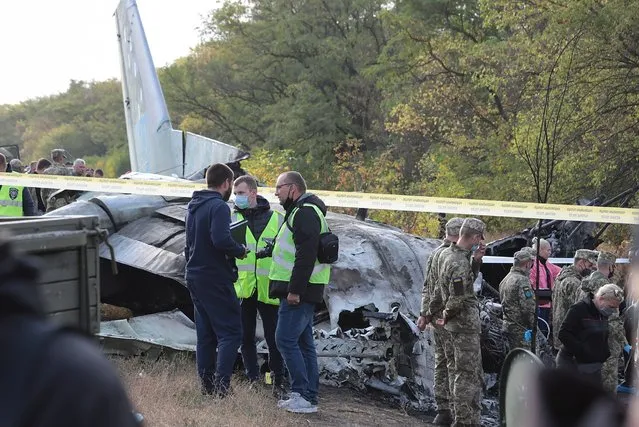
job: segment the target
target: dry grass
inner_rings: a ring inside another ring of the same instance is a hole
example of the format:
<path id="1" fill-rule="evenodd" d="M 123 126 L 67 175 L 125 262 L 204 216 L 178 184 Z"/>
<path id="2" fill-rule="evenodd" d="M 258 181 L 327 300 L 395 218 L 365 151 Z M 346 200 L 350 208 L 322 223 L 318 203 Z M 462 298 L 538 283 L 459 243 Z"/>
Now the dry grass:
<path id="1" fill-rule="evenodd" d="M 250 389 L 247 383 L 235 378 L 232 385 L 233 394 L 224 399 L 201 395 L 199 391 L 199 381 L 195 372 L 195 362 L 183 357 L 172 361 L 164 360 L 153 362 L 136 359 L 113 359 L 120 372 L 135 406 L 145 417 L 145 426 L 253 426 L 270 427 L 294 425 L 304 421 L 302 417 L 277 409 L 275 400 L 267 386 Z"/>
<path id="2" fill-rule="evenodd" d="M 145 427 L 246 426 L 272 427 L 305 425 L 315 427 L 335 426 L 348 427 L 388 426 L 393 425 L 425 427 L 431 425 L 425 422 L 430 417 L 408 415 L 405 411 L 373 399 L 371 395 L 343 388 L 320 387 L 319 410 L 317 414 L 292 414 L 276 408 L 276 401 L 267 385 L 251 388 L 237 376 L 232 381 L 233 394 L 224 399 L 202 396 L 199 391 L 199 380 L 195 372 L 195 360 L 182 355 L 171 361 L 165 359 L 155 362 L 142 359 L 132 359 L 112 358 L 120 372 L 136 409 L 145 416 Z"/>

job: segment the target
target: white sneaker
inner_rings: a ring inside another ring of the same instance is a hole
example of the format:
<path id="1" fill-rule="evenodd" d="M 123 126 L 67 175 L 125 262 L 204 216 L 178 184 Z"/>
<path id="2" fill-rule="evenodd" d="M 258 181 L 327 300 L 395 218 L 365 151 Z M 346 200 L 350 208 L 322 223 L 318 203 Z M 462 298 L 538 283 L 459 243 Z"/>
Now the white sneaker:
<path id="1" fill-rule="evenodd" d="M 316 405 L 314 405 L 298 394 L 295 398 L 291 398 L 289 403 L 286 404 L 286 406 L 283 406 L 286 411 L 294 413 L 316 413 L 318 409 Z"/>
<path id="2" fill-rule="evenodd" d="M 300 398 L 301 396 L 299 393 L 295 392 L 291 392 L 288 399 L 279 400 L 277 406 L 279 408 L 285 408 L 296 399 Z"/>

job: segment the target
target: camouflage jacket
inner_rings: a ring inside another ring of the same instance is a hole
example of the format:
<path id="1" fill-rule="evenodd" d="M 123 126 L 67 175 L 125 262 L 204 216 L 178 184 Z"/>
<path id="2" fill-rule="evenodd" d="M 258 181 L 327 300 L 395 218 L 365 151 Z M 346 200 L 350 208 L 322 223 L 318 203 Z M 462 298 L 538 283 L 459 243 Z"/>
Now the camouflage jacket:
<path id="1" fill-rule="evenodd" d="M 71 176 L 73 175 L 73 170 L 61 164 L 54 164 L 48 168 L 44 172 L 44 174 L 52 175 Z M 46 206 L 46 212 L 50 212 L 56 208 L 53 203 L 49 203 L 49 197 L 59 189 L 42 188 L 41 195 L 44 202 Z"/>
<path id="2" fill-rule="evenodd" d="M 530 284 L 529 275 L 528 271 L 518 267 L 513 266 L 507 275 L 499 285 L 500 299 L 503 308 L 504 320 L 504 327 L 517 326 L 524 329 L 533 329 L 535 314 L 535 296 Z"/>
<path id="3" fill-rule="evenodd" d="M 552 295 L 553 300 L 552 305 L 552 326 L 554 338 L 553 342 L 556 349 L 561 348 L 561 343 L 558 338 L 558 333 L 568 311 L 571 306 L 579 301 L 581 286 L 581 277 L 573 265 L 563 267 L 556 279 Z"/>
<path id="4" fill-rule="evenodd" d="M 446 248 L 450 247 L 451 242 L 445 239 L 444 242 L 437 248 L 433 251 L 428 260 L 425 272 L 425 278 L 422 296 L 421 316 L 436 315 L 441 311 L 442 307 L 441 293 L 437 285 L 440 255 Z"/>
<path id="5" fill-rule="evenodd" d="M 481 332 L 478 302 L 473 289 L 474 277 L 470 260 L 471 251 L 461 248 L 453 243 L 449 248 L 445 249 L 440 255 L 439 263 L 440 265 L 438 282 L 443 303 L 445 307 L 443 312 L 446 319 L 446 329 L 453 332 Z"/>
<path id="6" fill-rule="evenodd" d="M 615 352 L 618 354 L 620 350 L 627 342 L 623 321 L 617 308 L 608 319 L 609 323 L 609 345 L 611 352 Z M 609 283 L 613 283 L 613 280 L 606 277 L 605 275 L 598 271 L 594 271 L 589 277 L 582 280 L 580 295 L 580 299 L 587 298 L 589 293 L 595 294 L 598 289 L 604 285 Z"/>
<path id="7" fill-rule="evenodd" d="M 69 176 L 73 176 L 73 170 L 61 164 L 53 164 L 53 165 L 47 168 L 44 172 L 44 174 L 56 175 Z"/>

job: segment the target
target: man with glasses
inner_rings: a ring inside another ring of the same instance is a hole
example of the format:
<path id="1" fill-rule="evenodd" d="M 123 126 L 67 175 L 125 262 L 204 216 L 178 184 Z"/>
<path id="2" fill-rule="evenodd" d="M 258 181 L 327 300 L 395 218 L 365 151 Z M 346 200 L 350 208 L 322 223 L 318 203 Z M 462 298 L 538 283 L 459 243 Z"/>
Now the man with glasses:
<path id="1" fill-rule="evenodd" d="M 609 336 L 608 343 L 611 355 L 606 361 L 603 366 L 602 373 L 604 388 L 611 393 L 615 393 L 618 383 L 618 360 L 623 348 L 629 351 L 629 346 L 625 336 L 624 325 L 619 313 L 619 309 L 615 309 L 609 318 Z M 600 252 L 597 261 L 597 270 L 581 282 L 581 299 L 585 299 L 590 293 L 594 294 L 597 290 L 608 283 L 611 283 L 615 271 L 616 255 L 606 252 Z"/>
<path id="2" fill-rule="evenodd" d="M 324 287 L 328 284 L 330 276 L 330 265 L 318 262 L 318 249 L 320 241 L 320 234 L 329 231 L 325 216 L 327 211 L 324 203 L 316 196 L 307 192 L 306 182 L 298 172 L 290 171 L 280 175 L 277 180 L 275 193 L 285 210 L 284 223 L 277 235 L 273 249 L 271 266 L 269 274 L 270 284 L 270 298 L 280 298 L 280 304 L 276 334 L 276 343 L 286 363 L 291 379 L 291 398 L 278 401 L 278 407 L 294 413 L 310 413 L 317 412 L 319 374 L 315 344 L 312 330 L 315 305 L 323 302 Z"/>
<path id="3" fill-rule="evenodd" d="M 590 275 L 593 268 L 597 261 L 598 256 L 598 252 L 585 249 L 580 249 L 575 252 L 573 264 L 568 266 L 564 267 L 557 277 L 553 291 L 553 314 L 552 318 L 553 342 L 555 350 L 558 351 L 561 345 L 560 341 L 557 334 L 568 311 L 571 306 L 579 301 L 582 280 Z"/>
<path id="4" fill-rule="evenodd" d="M 623 290 L 616 285 L 609 283 L 599 288 L 594 295 L 590 292 L 587 298 L 570 307 L 557 335 L 562 347 L 557 357 L 557 367 L 575 369 L 584 377 L 600 384 L 602 380 L 602 365 L 610 356 L 610 350 L 608 345 L 609 335 L 608 319 L 618 308 L 624 298 Z"/>

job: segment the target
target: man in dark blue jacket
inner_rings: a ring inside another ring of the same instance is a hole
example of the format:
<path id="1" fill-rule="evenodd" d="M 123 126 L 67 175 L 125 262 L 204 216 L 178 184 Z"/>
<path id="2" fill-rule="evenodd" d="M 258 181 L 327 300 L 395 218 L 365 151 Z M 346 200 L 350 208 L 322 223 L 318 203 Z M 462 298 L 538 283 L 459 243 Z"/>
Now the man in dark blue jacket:
<path id="1" fill-rule="evenodd" d="M 215 164 L 208 168 L 206 175 L 207 190 L 195 191 L 189 204 L 186 219 L 186 280 L 194 305 L 197 340 L 196 356 L 198 373 L 202 382 L 202 392 L 222 397 L 227 394 L 234 365 L 242 338 L 240 303 L 233 288 L 238 276 L 234 258 L 245 258 L 247 249 L 233 239 L 230 232 L 230 209 L 227 203 L 231 194 L 234 176 L 232 170 L 224 164 Z"/>

